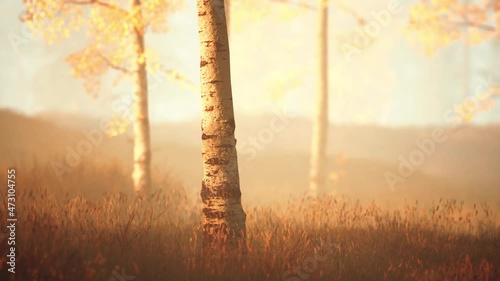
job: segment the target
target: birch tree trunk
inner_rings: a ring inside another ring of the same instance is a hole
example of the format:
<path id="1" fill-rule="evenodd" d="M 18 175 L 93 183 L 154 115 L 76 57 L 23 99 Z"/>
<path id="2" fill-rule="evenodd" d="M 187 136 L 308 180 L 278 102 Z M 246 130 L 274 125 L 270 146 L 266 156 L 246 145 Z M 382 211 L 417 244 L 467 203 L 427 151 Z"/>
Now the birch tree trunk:
<path id="1" fill-rule="evenodd" d="M 203 203 L 203 240 L 205 250 L 216 242 L 221 242 L 231 246 L 246 236 L 246 214 L 242 208 L 235 135 L 234 137 L 235 123 L 233 107 L 230 74 L 230 57 L 224 4 L 224 0 L 197 0 L 200 48 L 200 76 L 201 82 L 202 116 L 201 124 L 202 132 L 202 157 L 204 165 L 204 174 L 202 182 L 201 195 Z"/>
<path id="2" fill-rule="evenodd" d="M 134 164 L 132 176 L 135 192 L 150 192 L 151 188 L 151 158 L 149 122 L 148 103 L 148 88 L 146 64 L 143 19 L 142 21 L 141 0 L 132 0 L 132 11 L 137 19 L 133 37 L 133 43 L 135 47 L 136 67 L 133 73 L 134 92 L 133 93 L 133 109 L 134 121 L 133 125 L 134 141 Z"/>
<path id="3" fill-rule="evenodd" d="M 224 0 L 225 10 L 226 23 L 228 36 L 228 41 L 231 36 L 231 0 Z"/>
<path id="4" fill-rule="evenodd" d="M 325 191 L 326 179 L 326 160 L 328 131 L 328 48 L 328 3 L 324 0 L 319 0 L 318 9 L 317 62 L 317 91 L 315 115 L 313 122 L 312 143 L 310 170 L 310 194 L 314 196 L 318 194 L 318 192 Z"/>

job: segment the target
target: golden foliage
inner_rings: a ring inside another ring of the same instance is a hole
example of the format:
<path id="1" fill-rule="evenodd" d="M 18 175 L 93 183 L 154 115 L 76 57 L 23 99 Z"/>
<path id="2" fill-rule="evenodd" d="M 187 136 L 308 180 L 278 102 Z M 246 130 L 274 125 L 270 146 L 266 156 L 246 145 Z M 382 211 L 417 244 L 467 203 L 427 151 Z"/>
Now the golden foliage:
<path id="1" fill-rule="evenodd" d="M 111 69 L 115 69 L 126 75 L 134 71 L 137 63 L 143 63 L 153 53 L 150 49 L 136 56 L 137 47 L 132 43 L 133 35 L 138 32 L 144 35 L 148 30 L 159 33 L 168 31 L 168 14 L 182 7 L 182 0 L 143 0 L 140 6 L 133 8 L 126 8 L 129 1 L 111 0 L 70 0 L 66 1 L 54 0 L 47 0 L 31 1 L 25 0 L 26 9 L 24 19 L 35 33 L 41 34 L 48 43 L 58 42 L 63 38 L 70 38 L 72 31 L 84 30 L 88 37 L 88 43 L 85 48 L 70 55 L 65 59 L 70 65 L 74 76 L 83 80 L 86 91 L 93 96 L 97 96 L 103 75 Z M 159 59 L 152 55 L 151 56 L 153 66 L 147 69 L 159 69 L 158 63 Z"/>
<path id="2" fill-rule="evenodd" d="M 461 103 L 454 105 L 454 110 L 460 118 L 456 121 L 467 123 L 470 123 L 474 118 L 476 116 L 482 112 L 486 112 L 494 108 L 495 104 L 494 98 L 500 93 L 499 89 L 495 87 L 491 87 L 484 92 L 476 94 L 475 96 L 468 98 Z"/>
<path id="3" fill-rule="evenodd" d="M 114 118 L 109 122 L 107 123 L 107 127 L 106 134 L 110 137 L 112 137 L 124 134 L 127 130 L 129 126 L 132 122 L 130 119 L 131 116 L 125 116 L 129 118 L 124 118 L 121 116 L 117 114 L 115 114 Z"/>
<path id="4" fill-rule="evenodd" d="M 164 33 L 168 31 L 168 17 L 167 15 L 184 7 L 184 3 L 179 0 L 171 1 L 173 0 L 143 0 L 142 3 L 142 10 L 144 22 L 146 26 L 150 26 L 152 32 L 157 33 Z"/>
<path id="5" fill-rule="evenodd" d="M 83 15 L 84 11 L 81 6 L 66 4 L 66 2 L 55 0 L 41 0 L 37 1 L 25 1 L 26 9 L 24 18 L 28 21 L 28 25 L 35 34 L 41 34 L 47 43 L 50 44 L 61 41 L 64 38 L 69 38 L 72 31 L 78 31 L 85 22 Z"/>
<path id="6" fill-rule="evenodd" d="M 97 95 L 97 91 L 100 84 L 100 79 L 97 78 L 101 76 L 108 70 L 108 65 L 104 59 L 100 56 L 97 49 L 93 48 L 87 48 L 72 54 L 67 57 L 66 60 L 72 69 L 72 75 L 78 78 L 83 78 L 84 86 L 88 93 L 93 95 Z"/>
<path id="7" fill-rule="evenodd" d="M 182 7 L 182 0 L 143 0 L 140 5 L 127 8 L 129 1 L 111 0 L 41 0 L 33 1 L 25 0 L 26 9 L 24 19 L 36 34 L 41 34 L 47 43 L 59 42 L 63 38 L 70 38 L 72 32 L 81 30 L 85 31 L 88 37 L 88 44 L 84 49 L 70 54 L 65 60 L 71 67 L 72 75 L 83 80 L 84 88 L 92 97 L 97 98 L 100 91 L 101 81 L 104 75 L 111 69 L 118 70 L 122 74 L 114 81 L 113 86 L 134 71 L 138 65 L 147 61 L 147 71 L 156 72 L 162 67 L 159 62 L 159 55 L 150 48 L 143 50 L 132 41 L 136 32 L 143 35 L 149 30 L 156 33 L 168 32 L 168 15 Z M 108 135 L 115 136 L 125 132 L 130 120 L 115 116 L 114 120 L 108 124 Z M 186 84 L 187 79 L 179 73 L 168 76 L 173 80 Z"/>
<path id="8" fill-rule="evenodd" d="M 477 44 L 483 41 L 496 37 L 500 34 L 497 27 L 491 25 L 492 20 L 498 22 L 498 14 L 495 15 L 492 11 L 498 11 L 500 1 L 496 0 L 486 3 L 480 2 L 476 2 L 466 5 L 457 0 L 437 0 L 427 1 L 423 0 L 412 6 L 410 13 L 409 25 L 406 31 L 410 41 L 415 43 L 419 43 L 427 54 L 432 55 L 436 50 L 449 44 L 461 38 L 464 31 L 467 31 L 467 44 Z"/>

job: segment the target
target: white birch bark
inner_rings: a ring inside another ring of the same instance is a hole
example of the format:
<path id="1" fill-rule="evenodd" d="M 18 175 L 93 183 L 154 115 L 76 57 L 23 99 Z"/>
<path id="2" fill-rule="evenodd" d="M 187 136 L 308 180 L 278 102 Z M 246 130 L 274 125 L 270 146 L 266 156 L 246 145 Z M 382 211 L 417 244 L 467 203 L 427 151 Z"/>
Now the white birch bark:
<path id="1" fill-rule="evenodd" d="M 204 165 L 204 174 L 202 182 L 201 196 L 203 203 L 203 226 L 204 248 L 215 241 L 238 241 L 246 235 L 246 215 L 242 207 L 236 147 L 234 114 L 230 75 L 230 59 L 227 28 L 225 15 L 224 0 L 197 0 L 200 48 L 200 68 L 202 111 L 202 157 Z"/>

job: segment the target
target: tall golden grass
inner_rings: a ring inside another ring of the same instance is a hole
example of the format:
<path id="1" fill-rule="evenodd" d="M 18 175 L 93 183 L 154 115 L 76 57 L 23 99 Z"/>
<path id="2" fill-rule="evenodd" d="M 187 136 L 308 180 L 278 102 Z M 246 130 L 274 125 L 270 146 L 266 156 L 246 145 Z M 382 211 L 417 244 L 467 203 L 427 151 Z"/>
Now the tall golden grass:
<path id="1" fill-rule="evenodd" d="M 237 250 L 218 250 L 213 253 L 201 254 L 201 208 L 199 200 L 186 196 L 181 185 L 167 173 L 155 172 L 154 184 L 158 188 L 151 196 L 137 198 L 131 193 L 132 185 L 128 171 L 118 162 L 100 164 L 83 163 L 59 181 L 48 164 L 35 163 L 17 166 L 17 205 L 18 217 L 16 274 L 7 273 L 6 241 L 0 241 L 0 280 L 42 281 L 73 280 L 188 280 L 443 280 L 500 280 L 500 229 L 495 223 L 495 215 L 484 203 L 467 210 L 463 202 L 441 199 L 431 206 L 417 202 L 407 203 L 403 208 L 385 209 L 375 203 L 364 205 L 341 196 L 294 200 L 271 207 L 246 206 L 248 232 L 245 244 Z M 0 220 L 6 222 L 6 190 L 2 190 Z M 0 182 L 6 182 L 6 173 L 0 173 Z"/>

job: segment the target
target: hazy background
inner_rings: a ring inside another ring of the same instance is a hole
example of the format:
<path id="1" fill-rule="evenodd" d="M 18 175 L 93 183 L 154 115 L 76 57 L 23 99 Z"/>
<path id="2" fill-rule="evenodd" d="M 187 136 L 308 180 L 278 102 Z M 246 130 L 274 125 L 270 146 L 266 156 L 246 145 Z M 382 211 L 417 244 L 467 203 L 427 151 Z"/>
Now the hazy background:
<path id="1" fill-rule="evenodd" d="M 394 16 L 388 26 L 382 28 L 374 43 L 359 54 L 352 55 L 350 63 L 338 48 L 342 42 L 339 38 L 355 27 L 356 23 L 352 16 L 338 9 L 330 9 L 330 94 L 331 109 L 330 120 L 335 124 L 426 125 L 433 124 L 442 125 L 446 123 L 442 117 L 442 113 L 465 98 L 462 87 L 463 75 L 462 43 L 456 43 L 437 52 L 434 57 L 428 57 L 416 46 L 408 42 L 404 32 L 408 22 L 409 6 L 416 1 L 401 1 L 402 12 Z M 315 11 L 305 11 L 291 20 L 279 20 L 283 4 L 271 3 L 269 15 L 260 20 L 247 19 L 244 12 L 235 7 L 233 14 L 233 29 L 231 35 L 232 77 L 236 111 L 240 116 L 267 113 L 280 106 L 286 106 L 289 111 L 302 117 L 311 117 L 314 100 Z M 23 25 L 18 19 L 23 5 L 18 1 L 3 1 L 0 5 L 3 15 L 0 21 L 1 80 L 0 105 L 29 114 L 52 111 L 99 116 L 109 115 L 110 100 L 127 89 L 105 87 L 97 101 L 85 94 L 81 81 L 71 77 L 68 65 L 62 60 L 70 53 L 82 49 L 87 38 L 77 35 L 61 44 L 46 47 L 38 37 L 13 48 L 9 35 L 23 35 Z M 171 31 L 167 34 L 147 36 L 148 44 L 162 54 L 164 65 L 185 75 L 195 84 L 199 84 L 197 24 L 195 1 L 186 1 L 186 7 L 170 17 Z M 151 93 L 151 118 L 153 122 L 199 120 L 201 103 L 198 94 L 165 79 Z M 478 86 L 480 77 L 500 78 L 499 41 L 495 40 L 471 47 L 470 94 Z M 386 8 L 389 1 L 348 1 L 351 7 L 368 20 L 373 20 L 372 13 Z M 490 123 L 500 120 L 499 110 L 483 113 L 475 119 L 476 123 Z M 271 98 L 273 83 L 290 82 L 278 101 Z"/>
<path id="2" fill-rule="evenodd" d="M 394 16 L 388 26 L 384 27 L 371 45 L 348 61 L 339 48 L 345 35 L 356 26 L 355 20 L 343 11 L 331 9 L 330 34 L 330 110 L 329 169 L 332 192 L 346 193 L 363 200 L 397 200 L 445 196 L 472 200 L 487 201 L 500 208 L 500 111 L 497 107 L 479 114 L 470 125 L 463 125 L 456 131 L 443 115 L 474 92 L 483 79 L 500 80 L 500 40 L 488 41 L 470 48 L 469 90 L 464 91 L 463 45 L 459 42 L 440 50 L 432 57 L 428 57 L 415 45 L 409 43 L 404 31 L 408 23 L 409 5 L 416 1 L 401 1 L 404 11 Z M 273 4 L 269 16 L 253 21 L 235 8 L 231 36 L 232 80 L 243 196 L 247 202 L 270 202 L 306 192 L 308 180 L 309 150 L 315 86 L 315 12 L 305 11 L 291 20 L 278 20 L 282 5 Z M 113 88 L 106 84 L 97 100 L 85 93 L 82 82 L 72 77 L 64 59 L 67 55 L 85 47 L 86 37 L 78 36 L 59 44 L 45 46 L 40 38 L 30 39 L 16 47 L 11 43 L 14 35 L 23 36 L 23 24 L 17 20 L 23 5 L 17 1 L 2 1 L 0 5 L 3 15 L 0 19 L 0 127 L 5 132 L 0 143 L 1 162 L 9 164 L 25 161 L 51 161 L 55 155 L 66 156 L 68 146 L 74 148 L 84 137 L 81 130 L 97 129 L 100 121 L 114 115 L 113 103 L 131 93 L 127 85 Z M 199 191 L 202 173 L 200 149 L 200 93 L 164 78 L 157 80 L 150 78 L 150 116 L 152 121 L 153 163 L 160 171 L 168 171 L 182 182 L 188 192 L 194 195 Z M 183 74 L 197 86 L 199 82 L 199 57 L 195 1 L 186 1 L 186 8 L 171 16 L 171 32 L 161 35 L 147 36 L 148 44 L 160 52 L 164 65 Z M 447 142 L 439 145 L 417 170 L 392 192 L 383 176 L 386 171 L 398 172 L 399 156 L 406 157 L 416 149 L 415 140 L 429 137 L 434 127 L 446 127 Z M 125 135 L 107 139 L 85 158 L 94 161 L 115 159 L 131 167 L 132 147 L 129 136 Z M 289 123 L 282 132 L 274 132 L 271 141 L 252 158 L 243 146 L 252 137 L 257 137 L 275 116 L 276 111 L 287 112 Z M 373 20 L 371 13 L 386 9 L 388 1 L 349 1 L 349 5 L 363 17 Z"/>

